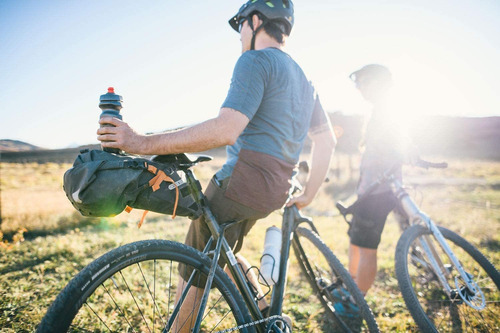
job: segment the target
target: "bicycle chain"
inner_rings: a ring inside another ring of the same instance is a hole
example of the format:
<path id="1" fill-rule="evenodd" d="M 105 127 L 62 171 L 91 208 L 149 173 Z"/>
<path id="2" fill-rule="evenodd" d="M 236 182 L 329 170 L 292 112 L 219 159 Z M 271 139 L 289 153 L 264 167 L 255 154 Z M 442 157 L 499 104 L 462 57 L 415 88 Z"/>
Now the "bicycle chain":
<path id="1" fill-rule="evenodd" d="M 282 316 L 278 315 L 275 315 L 256 321 L 245 324 L 232 328 L 230 328 L 225 330 L 214 332 L 217 333 L 226 333 L 231 332 L 252 326 L 254 326 L 265 322 L 274 319 L 279 319 L 284 320 L 284 318 Z"/>

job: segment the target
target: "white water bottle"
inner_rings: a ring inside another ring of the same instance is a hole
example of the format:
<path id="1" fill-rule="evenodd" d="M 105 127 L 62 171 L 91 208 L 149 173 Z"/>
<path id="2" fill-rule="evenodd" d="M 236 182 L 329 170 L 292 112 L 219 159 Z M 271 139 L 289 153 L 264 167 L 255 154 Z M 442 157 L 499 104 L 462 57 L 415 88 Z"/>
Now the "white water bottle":
<path id="1" fill-rule="evenodd" d="M 278 281 L 279 275 L 280 255 L 282 240 L 282 233 L 280 229 L 276 226 L 272 226 L 267 229 L 265 237 L 264 250 L 261 259 L 260 274 L 259 279 L 261 283 L 266 284 L 266 283 L 270 286 L 274 285 Z"/>

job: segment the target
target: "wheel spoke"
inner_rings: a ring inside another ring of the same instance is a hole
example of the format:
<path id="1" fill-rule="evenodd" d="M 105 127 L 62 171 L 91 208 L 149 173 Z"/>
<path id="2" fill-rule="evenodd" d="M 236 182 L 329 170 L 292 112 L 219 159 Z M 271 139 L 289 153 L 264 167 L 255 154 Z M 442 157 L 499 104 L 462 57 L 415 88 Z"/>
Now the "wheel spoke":
<path id="1" fill-rule="evenodd" d="M 114 298 L 104 284 L 104 282 L 101 286 L 104 288 L 106 292 L 114 303 L 115 307 L 120 313 L 127 322 L 130 328 L 135 332 L 135 330 L 131 324 L 127 317 L 124 313 L 121 308 L 117 303 Z M 113 280 L 113 281 L 116 282 L 114 279 Z M 117 290 L 119 290 L 118 287 Z M 115 284 L 116 287 L 116 283 Z"/>
<path id="2" fill-rule="evenodd" d="M 154 320 L 155 310 L 157 310 L 160 318 L 164 327 L 166 324 L 166 323 L 163 318 L 156 302 L 156 301 L 155 297 L 151 291 L 149 286 L 147 282 L 143 272 L 140 264 L 138 262 L 137 265 L 138 266 L 140 271 L 143 278 L 143 280 L 153 301 L 153 333 L 154 331 Z M 156 266 L 154 266 L 154 278 L 156 278 Z M 156 260 L 155 263 L 156 265 Z"/>
<path id="3" fill-rule="evenodd" d="M 94 310 L 87 302 L 83 303 L 93 312 L 95 316 L 97 316 L 100 322 L 111 332 L 113 332 L 107 325 L 104 321 Z"/>
<path id="4" fill-rule="evenodd" d="M 147 328 L 150 333 L 151 331 L 142 311 L 138 303 L 125 278 L 122 273 L 122 271 L 120 271 L 120 275 L 122 276 L 123 281 L 125 284 L 129 292 L 129 293 L 134 301 L 134 302 L 136 305 L 137 309 L 139 312 Z"/>
<path id="5" fill-rule="evenodd" d="M 174 262 L 170 261 L 169 279 L 168 286 L 168 294 L 167 313 L 167 321 L 169 321 L 170 317 L 170 310 L 171 298 L 172 280 L 172 267 L 173 263 Z"/>
<path id="6" fill-rule="evenodd" d="M 195 298 L 193 303 L 193 307 L 191 310 L 191 311 L 184 321 L 179 329 L 180 331 L 185 326 L 188 321 L 192 320 L 192 316 L 193 316 L 196 310 L 196 306 L 198 298 L 198 293 L 196 293 Z M 196 285 L 200 285 L 199 284 L 201 278 L 201 274 L 198 274 L 198 281 Z M 196 288 L 194 287 L 187 287 L 190 288 Z M 197 272 L 195 271 L 194 271 L 193 274 Z M 184 311 L 186 311 L 185 309 Z"/>
<path id="7" fill-rule="evenodd" d="M 205 279 L 208 274 L 211 261 L 209 257 L 193 249 L 174 242 L 161 240 L 148 240 L 125 245 L 109 252 L 91 263 L 74 278 L 57 298 L 38 327 L 51 328 L 51 331 L 68 331 L 70 326 L 76 330 L 92 332 L 138 332 L 175 331 L 194 322 L 193 317 L 198 312 L 197 305 L 201 297 L 193 295 L 194 303 L 191 308 L 191 301 L 185 302 L 186 310 L 182 312 L 182 318 L 172 315 L 181 307 L 173 305 L 177 297 L 176 290 L 180 289 L 176 281 L 178 265 L 183 264 L 188 272 L 195 271 L 194 277 L 189 283 Z M 251 322 L 251 317 L 237 289 L 227 275 L 219 267 L 216 271 L 205 312 L 202 318 L 202 331 L 223 330 Z"/>
<path id="8" fill-rule="evenodd" d="M 214 332 L 215 330 L 220 324 L 231 312 L 229 311 L 230 312 L 226 312 L 226 313 L 214 327 L 210 332 Z"/>

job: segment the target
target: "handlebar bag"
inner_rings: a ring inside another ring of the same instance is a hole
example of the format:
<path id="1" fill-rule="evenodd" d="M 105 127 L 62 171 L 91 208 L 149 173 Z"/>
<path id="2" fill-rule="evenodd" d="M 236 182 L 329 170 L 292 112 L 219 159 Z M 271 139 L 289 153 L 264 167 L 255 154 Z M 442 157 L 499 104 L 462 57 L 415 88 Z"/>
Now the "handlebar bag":
<path id="1" fill-rule="evenodd" d="M 188 216 L 193 219 L 201 215 L 202 211 L 191 192 L 188 185 L 183 177 L 183 171 L 176 168 L 175 164 L 160 163 L 137 157 L 118 155 L 99 150 L 81 150 L 72 167 L 64 173 L 64 190 L 68 198 L 75 208 L 84 216 L 103 217 L 115 216 L 128 207 L 142 209 L 172 215 Z"/>

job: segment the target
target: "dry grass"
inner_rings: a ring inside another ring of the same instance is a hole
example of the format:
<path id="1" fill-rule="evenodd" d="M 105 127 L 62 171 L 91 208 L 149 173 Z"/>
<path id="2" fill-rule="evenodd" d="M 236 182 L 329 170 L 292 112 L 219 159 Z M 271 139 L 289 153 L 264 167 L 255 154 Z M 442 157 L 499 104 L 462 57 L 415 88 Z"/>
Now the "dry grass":
<path id="1" fill-rule="evenodd" d="M 40 320 L 50 303 L 69 280 L 73 276 L 93 259 L 117 246 L 142 239 L 160 238 L 182 241 L 189 221 L 183 217 L 172 221 L 170 217 L 154 214 L 149 215 L 145 224 L 138 232 L 136 225 L 142 212 L 134 212 L 107 219 L 85 219 L 76 213 L 62 191 L 62 177 L 69 164 L 11 164 L 1 163 L 1 175 L 2 231 L 12 246 L 8 248 L 0 248 L 0 330 L 8 332 L 32 331 Z M 500 260 L 500 163 L 481 161 L 450 161 L 450 169 L 436 170 L 405 169 L 407 182 L 417 187 L 409 192 L 428 214 L 442 224 L 463 235 L 474 244 L 480 247 L 498 268 Z M 358 171 L 349 169 L 349 165 L 357 165 L 359 159 L 338 155 L 332 166 L 340 168 L 331 172 L 330 179 L 312 205 L 304 210 L 305 214 L 313 217 L 323 239 L 343 263 L 347 263 L 348 238 L 346 234 L 347 226 L 337 214 L 333 204 L 340 199 L 350 201 L 357 181 L 350 175 L 357 175 Z M 377 280 L 367 299 L 377 316 L 377 320 L 383 331 L 399 331 L 416 330 L 402 300 L 394 274 L 393 260 L 395 247 L 399 234 L 398 227 L 390 216 L 379 251 L 379 271 Z M 243 251 L 252 263 L 259 263 L 265 229 L 271 225 L 281 225 L 281 216 L 275 213 L 258 222 L 246 240 Z M 302 322 L 303 309 L 307 304 L 296 303 L 298 291 L 290 284 L 285 304 L 285 311 L 296 319 L 296 331 L 307 331 L 307 324 Z M 223 161 L 220 157 L 213 162 L 197 167 L 196 173 L 204 186 Z M 24 243 L 21 238 L 13 239 L 17 230 L 26 228 Z M 290 277 L 299 276 L 293 258 L 290 267 Z"/>

